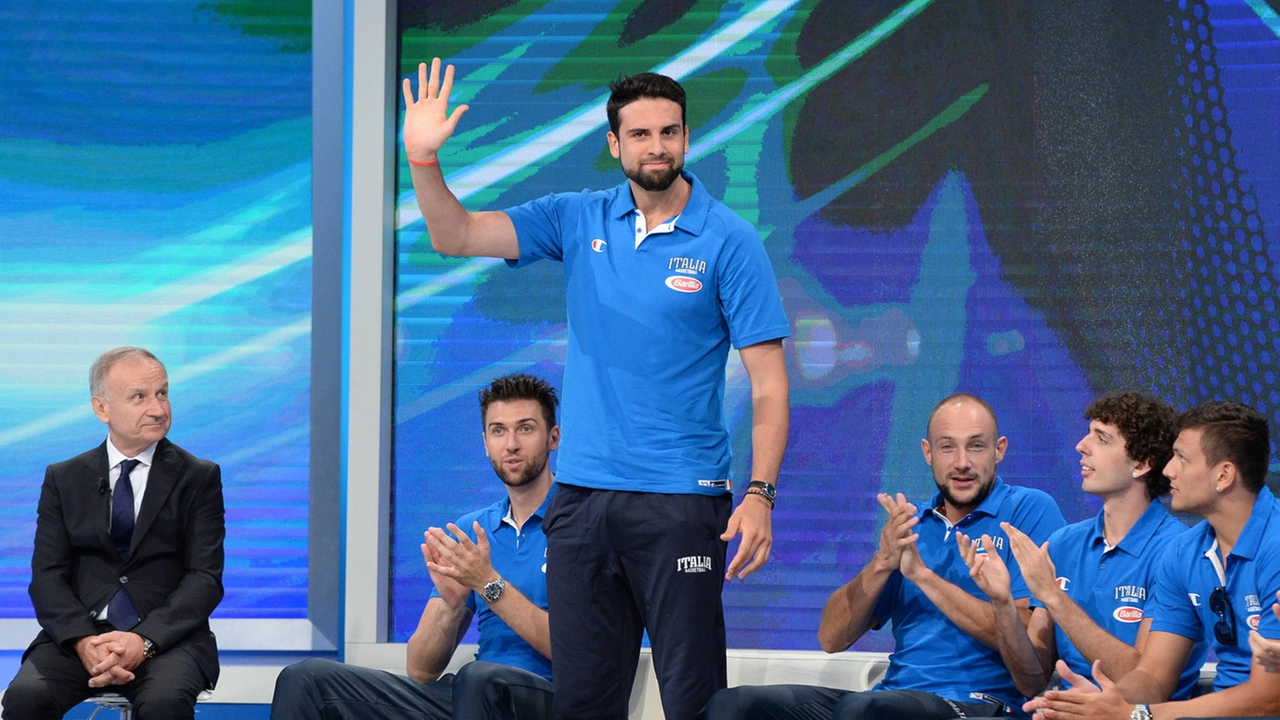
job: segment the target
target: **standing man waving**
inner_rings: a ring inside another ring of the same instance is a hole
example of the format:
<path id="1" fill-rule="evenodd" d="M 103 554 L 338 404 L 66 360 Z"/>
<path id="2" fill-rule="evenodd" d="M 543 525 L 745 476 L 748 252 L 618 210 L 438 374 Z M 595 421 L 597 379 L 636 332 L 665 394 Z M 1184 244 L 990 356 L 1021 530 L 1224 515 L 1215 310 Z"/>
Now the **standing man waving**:
<path id="1" fill-rule="evenodd" d="M 776 479 L 786 443 L 789 419 L 788 383 L 782 340 L 790 332 L 767 255 L 755 229 L 707 193 L 706 187 L 683 164 L 689 147 L 684 88 L 668 77 L 645 72 L 610 84 L 607 143 L 628 181 L 607 191 L 553 194 L 504 211 L 467 212 L 446 185 L 437 155 L 468 108 L 447 108 L 455 72 L 436 60 L 420 67 L 417 99 L 406 79 L 404 141 L 416 194 L 434 249 L 449 255 L 502 257 L 514 268 L 546 258 L 564 263 L 569 326 L 557 492 L 546 517 L 556 718 L 625 718 L 642 635 L 648 633 L 667 720 L 694 718 L 714 691 L 726 685 L 723 578 L 751 574 L 768 560 Z M 751 481 L 744 501 L 732 512 L 729 436 L 722 417 L 726 362 L 730 346 L 737 348 L 750 381 L 753 411 Z M 739 550 L 725 568 L 727 540 L 741 534 Z"/>

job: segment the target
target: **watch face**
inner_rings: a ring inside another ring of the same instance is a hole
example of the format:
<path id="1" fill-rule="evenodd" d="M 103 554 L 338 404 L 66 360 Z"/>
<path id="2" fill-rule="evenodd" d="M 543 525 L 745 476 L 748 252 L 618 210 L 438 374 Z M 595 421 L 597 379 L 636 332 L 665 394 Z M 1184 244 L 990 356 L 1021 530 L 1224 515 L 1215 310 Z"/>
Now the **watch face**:
<path id="1" fill-rule="evenodd" d="M 482 594 L 482 598 L 488 603 L 492 603 L 498 600 L 502 596 L 505 585 L 505 581 L 501 579 L 485 584 Z"/>
<path id="2" fill-rule="evenodd" d="M 771 500 L 776 500 L 776 486 L 771 484 L 759 481 L 754 481 L 749 484 L 749 488 L 756 488 L 760 490 Z"/>

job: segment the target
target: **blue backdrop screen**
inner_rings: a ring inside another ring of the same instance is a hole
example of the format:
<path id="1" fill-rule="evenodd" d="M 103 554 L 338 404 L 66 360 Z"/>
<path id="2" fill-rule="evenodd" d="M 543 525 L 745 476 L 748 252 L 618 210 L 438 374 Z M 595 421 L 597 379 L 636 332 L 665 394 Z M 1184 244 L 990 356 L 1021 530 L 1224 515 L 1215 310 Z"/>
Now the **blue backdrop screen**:
<path id="1" fill-rule="evenodd" d="M 473 3 L 400 1 L 401 73 L 416 78 L 416 64 L 440 55 L 458 66 L 454 100 L 472 106 L 440 159 L 451 186 L 470 209 L 501 209 L 550 192 L 610 187 L 624 180 L 605 143 L 605 84 L 619 75 L 654 69 L 679 79 L 689 92 L 690 167 L 727 204 L 758 227 L 773 263 L 791 325 L 792 432 L 780 482 L 773 559 L 760 573 L 725 588 L 730 644 L 738 647 L 815 648 L 819 611 L 829 593 L 859 570 L 874 551 L 882 515 L 874 494 L 886 489 L 924 502 L 934 485 L 918 449 L 929 408 L 952 390 L 975 391 L 994 405 L 1010 447 L 1001 475 L 1052 492 L 1072 522 L 1094 514 L 1098 506 L 1080 493 L 1076 442 L 1087 429 L 1082 410 L 1097 393 L 1129 387 L 1151 391 L 1181 408 L 1219 397 L 1251 403 L 1280 426 L 1280 328 L 1276 293 L 1280 208 L 1280 19 L 1260 0 L 1064 3 L 657 0 L 495 0 Z M 566 334 L 562 268 L 549 262 L 513 272 L 498 261 L 443 258 L 430 250 L 401 155 L 397 281 L 392 617 L 396 640 L 411 634 L 431 587 L 418 548 L 422 531 L 502 496 L 483 454 L 475 392 L 497 374 L 523 369 L 560 381 Z M 734 438 L 736 478 L 749 469 L 749 390 L 740 363 L 730 361 L 725 416 Z M 884 650 L 892 638 L 872 633 L 857 647 Z"/>
<path id="2" fill-rule="evenodd" d="M 93 3 L 48 0 L 0 10 L 0 263 L 0 451 L 6 460 L 0 464 L 0 618 L 32 618 L 27 591 L 37 503 L 45 466 L 103 443 L 107 430 L 90 412 L 87 369 L 100 352 L 119 345 L 144 345 L 165 361 L 170 374 L 174 442 L 222 465 L 227 517 L 225 596 L 215 618 L 306 618 L 307 608 L 311 263 L 311 6 L 306 0 L 274 3 L 163 0 Z"/>

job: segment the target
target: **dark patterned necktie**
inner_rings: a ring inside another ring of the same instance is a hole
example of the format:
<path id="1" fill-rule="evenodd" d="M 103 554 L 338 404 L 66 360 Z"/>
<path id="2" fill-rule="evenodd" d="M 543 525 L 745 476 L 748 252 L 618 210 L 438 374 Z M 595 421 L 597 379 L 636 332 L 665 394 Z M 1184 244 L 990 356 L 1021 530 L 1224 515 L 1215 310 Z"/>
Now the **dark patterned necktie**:
<path id="1" fill-rule="evenodd" d="M 141 461 L 127 458 L 120 463 L 120 474 L 114 490 L 111 517 L 111 535 L 122 561 L 127 563 L 130 556 L 130 547 L 135 523 L 133 490 L 129 476 L 131 472 Z M 123 585 L 109 601 L 107 616 L 108 621 L 119 630 L 129 630 L 139 622 L 137 611 Z M 126 582 L 124 575 L 120 582 Z"/>

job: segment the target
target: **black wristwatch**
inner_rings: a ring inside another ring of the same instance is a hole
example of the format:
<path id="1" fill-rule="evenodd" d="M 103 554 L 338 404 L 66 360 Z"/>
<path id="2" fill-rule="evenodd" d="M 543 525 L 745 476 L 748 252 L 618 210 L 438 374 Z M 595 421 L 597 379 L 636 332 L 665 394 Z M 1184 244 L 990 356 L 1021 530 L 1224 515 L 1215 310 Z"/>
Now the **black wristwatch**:
<path id="1" fill-rule="evenodd" d="M 505 580 L 499 576 L 499 578 L 486 584 L 481 593 L 481 597 L 486 603 L 491 605 L 496 602 L 502 597 L 506 584 Z"/>
<path id="2" fill-rule="evenodd" d="M 775 506 L 777 493 L 775 484 L 762 481 L 751 481 L 748 485 L 746 492 L 748 494 L 757 494 L 764 498 L 769 504 L 771 509 Z"/>

